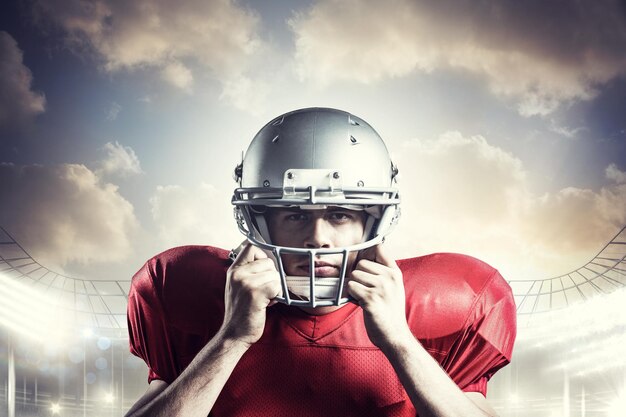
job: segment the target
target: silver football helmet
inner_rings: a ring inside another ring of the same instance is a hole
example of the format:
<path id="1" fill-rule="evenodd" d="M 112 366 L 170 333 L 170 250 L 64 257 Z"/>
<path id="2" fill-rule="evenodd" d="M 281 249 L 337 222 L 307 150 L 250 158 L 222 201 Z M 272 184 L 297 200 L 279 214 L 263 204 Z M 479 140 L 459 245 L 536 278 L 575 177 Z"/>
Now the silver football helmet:
<path id="1" fill-rule="evenodd" d="M 254 137 L 242 161 L 235 170 L 235 179 L 240 185 L 235 190 L 232 200 L 239 229 L 251 243 L 273 255 L 281 279 L 282 293 L 276 300 L 291 305 L 313 307 L 345 304 L 351 299 L 344 294 L 349 254 L 380 244 L 399 219 L 400 213 L 398 191 L 395 187 L 397 170 L 390 159 L 387 148 L 378 133 L 365 121 L 347 112 L 328 108 L 306 108 L 281 115 L 268 123 Z M 314 248 L 284 247 L 272 242 L 265 216 L 266 207 L 299 207 L 303 209 L 323 209 L 329 206 L 338 206 L 366 212 L 365 232 L 361 243 L 348 247 Z M 343 259 L 338 277 L 315 277 L 315 257 L 329 254 L 341 254 Z M 295 254 L 309 257 L 309 276 L 286 276 L 281 254 Z"/>

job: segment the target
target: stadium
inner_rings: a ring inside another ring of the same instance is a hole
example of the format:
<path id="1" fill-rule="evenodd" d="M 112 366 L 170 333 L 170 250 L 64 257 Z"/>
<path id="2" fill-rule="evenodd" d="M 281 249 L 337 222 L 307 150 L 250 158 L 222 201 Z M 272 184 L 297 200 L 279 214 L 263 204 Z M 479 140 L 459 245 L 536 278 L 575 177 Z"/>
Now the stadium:
<path id="1" fill-rule="evenodd" d="M 121 416 L 145 390 L 147 371 L 144 363 L 128 352 L 125 311 L 130 281 L 117 281 L 78 279 L 55 273 L 33 259 L 3 228 L 0 243 L 0 321 L 2 325 L 1 366 L 3 388 L 0 395 L 3 406 L 0 416 Z M 517 303 L 518 337 L 512 363 L 497 374 L 489 385 L 488 397 L 501 416 L 520 417 L 540 416 L 555 417 L 618 417 L 626 407 L 626 332 L 626 291 L 626 228 L 624 228 L 593 258 L 574 271 L 556 277 L 510 282 Z"/>
<path id="2" fill-rule="evenodd" d="M 244 0 L 67 0 L 7 0 L 0 5 L 0 417 L 33 416 L 93 417 L 122 415 L 146 392 L 148 375 L 145 363 L 129 353 L 126 312 L 131 277 L 147 259 L 170 248 L 185 245 L 210 245 L 229 250 L 243 240 L 233 217 L 233 175 L 257 131 L 283 113 L 316 106 L 345 110 L 370 124 L 384 140 L 396 168 L 403 217 L 384 243 L 397 260 L 444 252 L 467 254 L 495 267 L 512 288 L 517 308 L 517 336 L 511 363 L 498 371 L 488 384 L 487 401 L 503 417 L 626 417 L 626 215 L 626 2 L 622 0 L 536 1 L 314 0 L 266 1 Z M 370 158 L 353 158 L 365 169 L 372 170 Z"/>

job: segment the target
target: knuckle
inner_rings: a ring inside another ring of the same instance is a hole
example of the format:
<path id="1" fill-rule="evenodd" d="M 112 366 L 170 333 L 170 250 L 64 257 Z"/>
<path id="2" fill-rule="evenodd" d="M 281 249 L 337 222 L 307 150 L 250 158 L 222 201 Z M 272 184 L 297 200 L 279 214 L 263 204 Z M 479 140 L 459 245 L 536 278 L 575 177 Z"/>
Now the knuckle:
<path id="1" fill-rule="evenodd" d="M 378 288 L 376 288 L 371 291 L 370 292 L 370 299 L 373 301 L 379 301 L 383 298 L 384 298 L 382 294 L 382 289 Z"/>
<path id="2" fill-rule="evenodd" d="M 262 265 L 268 268 L 274 268 L 274 262 L 269 258 L 262 258 L 264 259 L 259 259 L 258 262 Z"/>
<path id="3" fill-rule="evenodd" d="M 361 259 L 359 262 L 360 265 L 364 268 L 365 268 L 373 263 L 371 260 L 367 259 Z"/>
<path id="4" fill-rule="evenodd" d="M 235 270 L 231 271 L 230 270 L 227 276 L 230 285 L 238 285 L 241 279 L 240 280 L 241 275 L 239 271 Z"/>
<path id="5" fill-rule="evenodd" d="M 274 282 L 272 288 L 272 293 L 276 295 L 280 295 L 282 292 L 282 287 L 280 283 L 281 282 Z"/>
<path id="6" fill-rule="evenodd" d="M 232 278 L 231 283 L 232 287 L 240 291 L 250 292 L 253 287 L 253 283 L 251 279 L 245 274 L 235 274 Z"/>
<path id="7" fill-rule="evenodd" d="M 243 279 L 239 281 L 239 288 L 243 290 L 248 291 L 252 289 L 252 286 L 250 280 L 247 280 Z"/>

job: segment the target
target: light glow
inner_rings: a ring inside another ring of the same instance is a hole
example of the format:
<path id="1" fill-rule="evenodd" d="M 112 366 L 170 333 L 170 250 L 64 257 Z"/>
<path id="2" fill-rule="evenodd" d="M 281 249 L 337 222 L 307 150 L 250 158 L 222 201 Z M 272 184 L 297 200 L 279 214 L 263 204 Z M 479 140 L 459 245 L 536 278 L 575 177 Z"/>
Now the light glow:
<path id="1" fill-rule="evenodd" d="M 566 343 L 574 339 L 587 338 L 593 334 L 607 332 L 617 327 L 626 325 L 626 311 L 623 307 L 626 303 L 626 289 L 619 289 L 610 294 L 595 297 L 584 302 L 562 309 L 543 314 L 536 314 L 536 320 L 529 326 L 520 328 L 518 340 L 531 341 L 538 345 L 546 346 Z"/>
<path id="2" fill-rule="evenodd" d="M 60 414 L 61 407 L 60 406 L 58 403 L 52 403 L 50 409 L 50 410 L 52 413 L 53 414 Z"/>
<path id="3" fill-rule="evenodd" d="M 0 272 L 0 324 L 19 334 L 40 342 L 44 342 L 48 345 L 60 344 L 68 336 L 70 323 L 68 311 L 57 305 L 49 295 L 31 285 L 25 284 Z"/>
<path id="4" fill-rule="evenodd" d="M 612 402 L 607 411 L 607 417 L 623 417 L 624 413 L 624 410 L 626 410 L 626 392 L 623 392 Z"/>
<path id="5" fill-rule="evenodd" d="M 531 349 L 554 352 L 560 352 L 560 362 L 553 365 L 552 370 L 557 371 L 568 370 L 571 375 L 582 376 L 591 373 L 609 370 L 618 370 L 626 367 L 626 335 L 623 331 L 626 326 L 626 311 L 623 307 L 626 303 L 626 289 L 619 289 L 608 295 L 598 296 L 583 303 L 564 309 L 540 315 L 540 320 L 536 320 L 531 326 L 520 329 L 519 345 L 524 345 Z"/>

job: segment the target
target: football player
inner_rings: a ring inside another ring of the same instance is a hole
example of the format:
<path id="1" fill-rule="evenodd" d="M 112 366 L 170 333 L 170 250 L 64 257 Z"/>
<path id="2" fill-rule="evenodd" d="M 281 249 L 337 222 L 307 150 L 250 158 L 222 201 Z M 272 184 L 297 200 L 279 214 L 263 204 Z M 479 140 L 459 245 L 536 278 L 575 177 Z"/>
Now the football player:
<path id="1" fill-rule="evenodd" d="M 268 123 L 256 134 L 235 174 L 238 184 L 232 200 L 239 229 L 246 237 L 245 243 L 232 252 L 208 246 L 188 246 L 171 249 L 150 259 L 133 278 L 128 307 L 130 350 L 149 365 L 148 389 L 126 415 L 131 416 L 447 416 L 492 416 L 496 414 L 485 398 L 488 379 L 510 361 L 515 337 L 515 307 L 510 288 L 495 268 L 469 256 L 441 253 L 396 261 L 384 246 L 384 238 L 398 222 L 400 198 L 396 185 L 397 171 L 381 138 L 367 122 L 347 112 L 325 108 L 307 108 L 281 115 Z"/>

